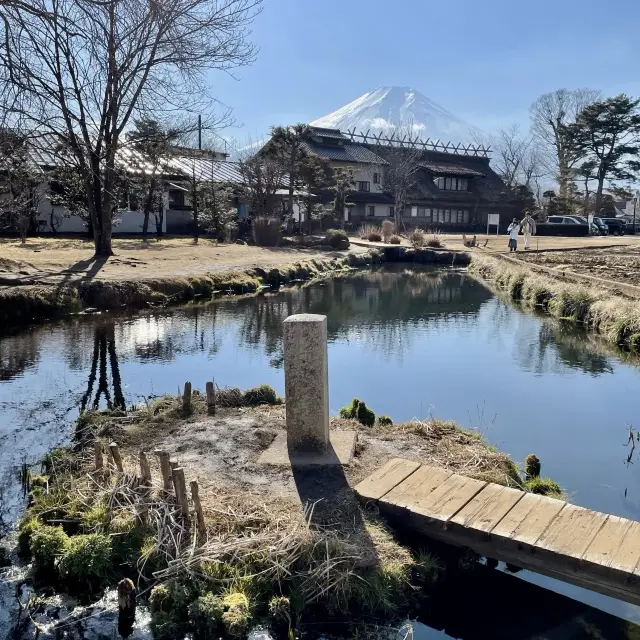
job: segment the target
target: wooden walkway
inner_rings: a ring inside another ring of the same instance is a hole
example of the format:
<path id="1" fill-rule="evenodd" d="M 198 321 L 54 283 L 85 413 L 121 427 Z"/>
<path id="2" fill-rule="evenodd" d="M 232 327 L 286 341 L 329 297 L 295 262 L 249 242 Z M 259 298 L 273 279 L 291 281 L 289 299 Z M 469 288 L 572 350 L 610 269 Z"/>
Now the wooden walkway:
<path id="1" fill-rule="evenodd" d="M 363 501 L 376 503 L 390 519 L 440 541 L 470 548 L 481 555 L 502 561 L 635 604 L 640 605 L 640 523 L 593 511 L 561 501 L 462 476 L 443 469 L 401 459 L 393 459 L 359 484 L 354 490 Z"/>

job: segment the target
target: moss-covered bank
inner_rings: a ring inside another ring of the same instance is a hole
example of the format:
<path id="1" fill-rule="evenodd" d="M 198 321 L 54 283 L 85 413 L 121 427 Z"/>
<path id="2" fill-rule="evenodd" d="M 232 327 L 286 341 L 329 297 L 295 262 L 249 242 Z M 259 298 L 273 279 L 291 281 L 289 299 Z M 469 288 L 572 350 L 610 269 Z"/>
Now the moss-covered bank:
<path id="1" fill-rule="evenodd" d="M 37 590 L 67 592 L 85 600 L 93 600 L 123 577 L 132 579 L 151 607 L 154 637 L 170 639 L 192 634 L 194 638 L 243 637 L 251 624 L 266 623 L 283 639 L 303 624 L 340 622 L 355 626 L 373 616 L 382 624 L 391 624 L 418 611 L 425 599 L 451 572 L 458 571 L 466 552 L 437 545 L 425 549 L 423 538 L 416 547 L 400 541 L 374 511 L 358 503 L 350 488 L 371 464 L 381 465 L 374 443 L 402 441 L 414 451 L 416 441 L 425 440 L 430 462 L 449 465 L 453 469 L 510 486 L 526 487 L 514 462 L 485 443 L 479 435 L 448 422 L 434 420 L 394 424 L 387 416 L 363 427 L 357 466 L 345 469 L 349 485 L 331 485 L 331 474 L 322 473 L 325 508 L 313 501 L 296 505 L 281 496 L 281 489 L 264 487 L 258 492 L 243 491 L 243 479 L 251 470 L 234 466 L 233 487 L 213 478 L 214 493 L 199 492 L 205 515 L 206 535 L 182 517 L 172 492 L 162 489 L 158 466 L 150 455 L 153 482 L 141 486 L 137 454 L 141 441 L 149 451 L 186 425 L 192 438 L 204 431 L 204 421 L 219 423 L 236 448 L 241 446 L 237 431 L 252 411 L 263 427 L 251 427 L 265 447 L 265 417 L 283 409 L 275 391 L 265 385 L 243 392 L 237 389 L 220 390 L 218 415 L 208 419 L 205 397 L 194 390 L 188 412 L 178 396 L 166 396 L 127 414 L 120 412 L 86 412 L 75 429 L 79 439 L 74 449 L 56 451 L 45 458 L 43 476 L 30 479 L 30 503 L 20 528 L 20 554 L 33 562 L 30 578 Z M 118 439 L 125 472 L 118 472 L 112 463 L 95 471 L 95 441 L 106 443 Z M 188 476 L 201 475 L 194 452 L 201 446 L 195 442 L 194 450 L 180 450 L 189 460 Z M 270 485 L 282 482 L 290 471 L 271 472 Z M 358 426 L 349 418 L 332 423 L 333 428 Z M 261 413 L 255 402 L 266 404 Z M 221 435 L 216 446 L 224 448 Z"/>
<path id="2" fill-rule="evenodd" d="M 604 289 L 563 282 L 516 266 L 498 258 L 474 255 L 469 271 L 488 281 L 515 301 L 527 307 L 537 309 L 547 313 L 560 320 L 572 323 L 599 333 L 609 342 L 629 351 L 640 352 L 640 306 L 637 302 L 612 293 Z"/>
<path id="3" fill-rule="evenodd" d="M 196 299 L 208 299 L 219 294 L 250 294 L 269 287 L 278 287 L 293 282 L 312 280 L 350 269 L 366 267 L 387 262 L 465 266 L 469 263 L 468 253 L 401 247 L 387 247 L 384 251 L 376 249 L 363 253 L 349 253 L 343 257 L 300 261 L 275 268 L 265 269 L 258 267 L 247 270 L 165 278 L 137 280 L 93 280 L 64 285 L 29 285 L 0 288 L 0 326 L 8 327 L 48 319 L 89 309 L 103 310 L 129 308 L 135 309 L 184 303 Z"/>
<path id="4" fill-rule="evenodd" d="M 103 310 L 125 308 L 139 308 L 183 303 L 195 299 L 206 299 L 218 294 L 247 294 L 256 292 L 265 287 L 277 287 L 291 282 L 308 280 L 353 268 L 368 266 L 382 262 L 384 257 L 377 250 L 366 253 L 350 253 L 340 258 L 317 259 L 292 263 L 268 270 L 257 268 L 241 271 L 232 271 L 199 275 L 155 279 L 115 281 L 92 280 L 62 286 L 50 285 L 32 285 L 9 287 L 0 290 L 0 326 L 8 326 L 51 318 L 91 308 Z"/>

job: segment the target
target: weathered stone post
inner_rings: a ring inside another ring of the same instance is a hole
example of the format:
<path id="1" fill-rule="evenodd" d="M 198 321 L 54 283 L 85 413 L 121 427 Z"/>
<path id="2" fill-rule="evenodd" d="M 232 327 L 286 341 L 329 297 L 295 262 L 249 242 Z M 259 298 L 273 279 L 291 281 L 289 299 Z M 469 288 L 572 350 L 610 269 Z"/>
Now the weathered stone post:
<path id="1" fill-rule="evenodd" d="M 258 459 L 259 464 L 300 466 L 311 465 L 332 465 L 349 464 L 354 456 L 357 439 L 357 431 L 329 431 L 328 366 L 327 339 L 327 316 L 311 314 L 298 314 L 288 317 L 283 324 L 285 389 L 286 401 L 286 433 L 280 433 Z"/>
<path id="2" fill-rule="evenodd" d="M 327 316 L 312 314 L 297 314 L 289 317 L 284 321 L 284 360 L 286 411 L 287 443 L 290 451 L 322 454 L 326 452 L 329 442 L 328 362 L 327 351 Z"/>

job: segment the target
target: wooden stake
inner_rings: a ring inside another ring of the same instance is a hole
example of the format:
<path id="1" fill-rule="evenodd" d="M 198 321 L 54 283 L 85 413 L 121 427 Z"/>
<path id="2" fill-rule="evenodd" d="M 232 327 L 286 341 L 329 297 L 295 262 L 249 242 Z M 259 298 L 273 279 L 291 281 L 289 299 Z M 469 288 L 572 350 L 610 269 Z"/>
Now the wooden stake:
<path id="1" fill-rule="evenodd" d="M 211 415 L 215 415 L 216 410 L 215 391 L 214 382 L 210 381 L 206 383 L 206 397 L 208 413 Z"/>
<path id="2" fill-rule="evenodd" d="M 114 462 L 116 468 L 120 473 L 124 472 L 122 460 L 117 443 L 113 442 L 109 444 L 109 449 Z"/>
<path id="3" fill-rule="evenodd" d="M 178 467 L 172 470 L 172 475 L 177 502 L 181 509 L 182 514 L 188 521 L 189 515 L 189 509 L 184 472 L 184 468 Z"/>
<path id="4" fill-rule="evenodd" d="M 133 626 L 135 621 L 136 605 L 136 590 L 133 582 L 130 579 L 126 578 L 120 581 L 117 588 L 118 596 L 118 633 L 123 638 L 129 637 L 133 632 Z"/>
<path id="5" fill-rule="evenodd" d="M 184 388 L 183 399 L 183 410 L 186 412 L 191 412 L 191 397 L 192 387 L 191 382 L 185 382 Z"/>
<path id="6" fill-rule="evenodd" d="M 139 455 L 140 463 L 140 468 L 141 472 L 140 476 L 141 482 L 141 486 L 145 486 L 147 487 L 151 486 L 152 479 L 150 467 L 148 459 L 145 452 L 142 450 Z"/>
<path id="7" fill-rule="evenodd" d="M 195 510 L 197 527 L 198 534 L 204 542 L 206 536 L 206 529 L 204 517 L 199 496 L 199 485 L 197 479 L 190 482 L 191 495 Z"/>
<path id="8" fill-rule="evenodd" d="M 161 473 L 163 481 L 163 489 L 168 492 L 170 492 L 172 487 L 172 476 L 171 467 L 169 459 L 169 453 L 165 451 L 159 450 L 155 450 L 155 455 L 159 458 Z"/>
<path id="9" fill-rule="evenodd" d="M 97 440 L 94 443 L 95 470 L 96 471 L 101 471 L 104 465 L 103 454 L 103 446 L 101 441 Z"/>
<path id="10" fill-rule="evenodd" d="M 179 467 L 179 463 L 177 459 L 173 458 L 170 458 L 170 467 L 172 471 L 177 468 Z"/>

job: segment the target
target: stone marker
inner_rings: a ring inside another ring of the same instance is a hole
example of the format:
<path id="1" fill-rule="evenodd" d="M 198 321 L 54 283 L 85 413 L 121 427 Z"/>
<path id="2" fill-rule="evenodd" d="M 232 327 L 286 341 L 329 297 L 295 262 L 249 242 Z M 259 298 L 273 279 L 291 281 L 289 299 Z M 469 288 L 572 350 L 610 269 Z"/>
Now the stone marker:
<path id="1" fill-rule="evenodd" d="M 289 449 L 296 452 L 321 453 L 326 452 L 329 442 L 328 362 L 327 351 L 327 316 L 312 314 L 297 314 L 289 317 L 283 322 L 284 340 L 284 359 L 287 441 Z"/>
<path id="2" fill-rule="evenodd" d="M 284 360 L 286 411 L 286 432 L 277 436 L 272 443 L 260 456 L 258 462 L 262 464 L 279 465 L 332 465 L 349 464 L 353 458 L 358 434 L 354 431 L 329 432 L 328 367 L 327 344 L 327 316 L 311 314 L 298 314 L 289 317 L 283 322 L 284 344 Z"/>

